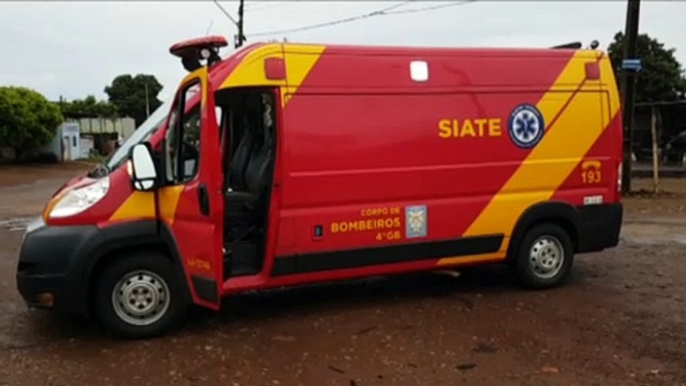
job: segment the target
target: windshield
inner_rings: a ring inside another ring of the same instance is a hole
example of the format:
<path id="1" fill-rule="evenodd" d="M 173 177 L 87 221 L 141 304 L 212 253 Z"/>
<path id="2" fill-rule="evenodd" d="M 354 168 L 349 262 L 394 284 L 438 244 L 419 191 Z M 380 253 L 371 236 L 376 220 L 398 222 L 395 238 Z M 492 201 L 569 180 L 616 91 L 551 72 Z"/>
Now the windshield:
<path id="1" fill-rule="evenodd" d="M 132 147 L 149 139 L 165 122 L 168 114 L 174 101 L 174 96 L 172 96 L 141 124 L 127 140 L 114 152 L 107 159 L 104 163 L 105 173 L 108 173 L 122 165 L 128 159 L 129 153 Z M 199 87 L 195 87 L 187 92 L 187 96 L 189 99 L 193 97 L 197 94 Z"/>
<path id="2" fill-rule="evenodd" d="M 173 100 L 173 97 L 167 100 L 166 102 L 156 109 L 154 113 L 149 116 L 119 148 L 108 157 L 104 164 L 108 171 L 111 171 L 117 168 L 124 163 L 129 155 L 130 149 L 135 145 L 147 141 L 159 128 L 164 122 L 166 118 Z"/>

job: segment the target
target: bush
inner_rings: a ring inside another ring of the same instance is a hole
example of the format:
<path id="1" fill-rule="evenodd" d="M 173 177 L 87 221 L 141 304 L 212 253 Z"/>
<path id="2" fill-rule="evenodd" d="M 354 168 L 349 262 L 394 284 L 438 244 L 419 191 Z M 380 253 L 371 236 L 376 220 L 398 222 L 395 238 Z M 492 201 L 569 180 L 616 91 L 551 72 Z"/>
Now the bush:
<path id="1" fill-rule="evenodd" d="M 39 93 L 24 87 L 0 87 L 0 147 L 10 147 L 15 151 L 15 160 L 20 160 L 24 152 L 29 149 L 34 149 L 40 146 L 48 144 L 56 134 L 58 126 L 62 123 L 64 119 L 58 106 L 52 103 Z"/>

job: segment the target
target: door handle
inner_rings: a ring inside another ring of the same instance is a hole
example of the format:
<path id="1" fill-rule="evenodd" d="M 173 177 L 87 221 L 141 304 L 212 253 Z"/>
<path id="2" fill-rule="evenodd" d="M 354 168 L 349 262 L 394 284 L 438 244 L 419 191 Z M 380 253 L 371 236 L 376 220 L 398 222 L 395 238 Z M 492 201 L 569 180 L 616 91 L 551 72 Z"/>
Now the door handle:
<path id="1" fill-rule="evenodd" d="M 209 216 L 210 212 L 210 206 L 209 199 L 208 190 L 205 184 L 200 184 L 198 191 L 198 195 L 200 210 L 203 215 L 208 216 Z"/>

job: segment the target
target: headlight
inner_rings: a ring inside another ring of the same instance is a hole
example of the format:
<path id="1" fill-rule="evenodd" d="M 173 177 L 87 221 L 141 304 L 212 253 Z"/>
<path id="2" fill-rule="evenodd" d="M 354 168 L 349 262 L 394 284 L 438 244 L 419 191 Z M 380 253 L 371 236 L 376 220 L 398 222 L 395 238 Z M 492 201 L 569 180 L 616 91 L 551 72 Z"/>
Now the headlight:
<path id="1" fill-rule="evenodd" d="M 105 177 L 92 184 L 69 191 L 58 201 L 49 214 L 49 218 L 60 218 L 72 216 L 88 209 L 100 200 L 106 195 L 109 188 L 109 178 Z"/>

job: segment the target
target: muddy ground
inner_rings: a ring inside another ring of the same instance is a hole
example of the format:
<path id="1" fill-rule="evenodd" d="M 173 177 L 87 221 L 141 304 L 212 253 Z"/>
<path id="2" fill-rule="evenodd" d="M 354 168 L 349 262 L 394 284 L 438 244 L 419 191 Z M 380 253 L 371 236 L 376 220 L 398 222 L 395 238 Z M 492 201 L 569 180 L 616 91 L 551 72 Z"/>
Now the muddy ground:
<path id="1" fill-rule="evenodd" d="M 5 220 L 0 230 L 0 385 L 334 385 L 686 385 L 686 180 L 665 180 L 662 185 L 667 192 L 654 197 L 635 195 L 626 199 L 626 219 L 620 247 L 600 253 L 578 256 L 571 283 L 557 290 L 534 292 L 520 290 L 502 267 L 486 267 L 465 271 L 458 277 L 442 274 L 414 274 L 246 295 L 228 299 L 220 314 L 195 309 L 183 327 L 169 336 L 149 341 L 123 341 L 109 338 L 91 321 L 27 309 L 16 292 L 14 278 L 16 259 L 23 232 Z M 27 167 L 20 169 L 0 169 L 0 221 L 39 213 L 46 198 L 79 168 Z M 634 187 L 650 189 L 650 181 L 636 181 Z"/>

